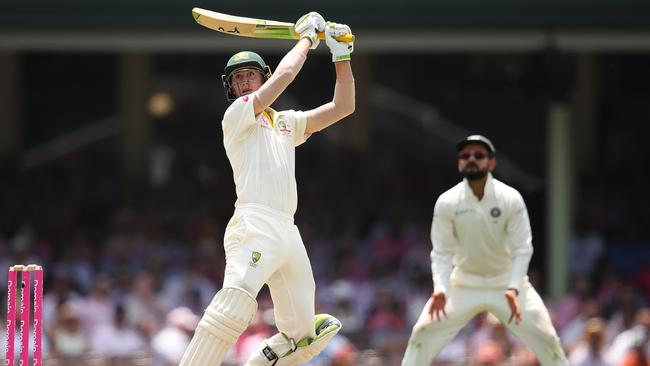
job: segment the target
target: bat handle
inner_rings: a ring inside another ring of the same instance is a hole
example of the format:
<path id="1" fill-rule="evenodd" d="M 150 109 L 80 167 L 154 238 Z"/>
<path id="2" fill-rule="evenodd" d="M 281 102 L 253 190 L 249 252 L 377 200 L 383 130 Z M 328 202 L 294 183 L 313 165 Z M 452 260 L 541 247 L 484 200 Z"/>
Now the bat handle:
<path id="1" fill-rule="evenodd" d="M 355 37 L 353 34 L 349 33 L 344 35 L 336 37 L 335 38 L 337 41 L 349 43 L 355 41 Z M 323 32 L 318 32 L 318 37 L 320 40 L 324 40 L 325 38 L 325 33 Z"/>

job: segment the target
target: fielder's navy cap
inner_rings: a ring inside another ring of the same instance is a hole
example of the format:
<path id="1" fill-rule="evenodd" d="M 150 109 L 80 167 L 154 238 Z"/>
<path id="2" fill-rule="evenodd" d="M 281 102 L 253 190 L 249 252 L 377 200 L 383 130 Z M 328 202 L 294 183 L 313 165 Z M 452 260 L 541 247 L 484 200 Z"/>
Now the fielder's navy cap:
<path id="1" fill-rule="evenodd" d="M 480 135 L 470 135 L 457 143 L 457 151 L 462 150 L 465 146 L 473 143 L 477 143 L 483 145 L 490 153 L 490 154 L 494 155 L 496 151 L 494 146 L 490 140 L 484 136 Z"/>

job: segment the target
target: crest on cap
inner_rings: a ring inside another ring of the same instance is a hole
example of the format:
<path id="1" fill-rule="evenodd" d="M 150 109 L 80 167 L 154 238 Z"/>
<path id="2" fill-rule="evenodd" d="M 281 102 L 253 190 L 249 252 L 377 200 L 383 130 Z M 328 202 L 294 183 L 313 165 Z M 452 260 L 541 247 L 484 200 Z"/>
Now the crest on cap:
<path id="1" fill-rule="evenodd" d="M 243 51 L 236 54 L 232 57 L 232 60 L 235 61 L 247 60 L 251 58 L 248 51 Z"/>

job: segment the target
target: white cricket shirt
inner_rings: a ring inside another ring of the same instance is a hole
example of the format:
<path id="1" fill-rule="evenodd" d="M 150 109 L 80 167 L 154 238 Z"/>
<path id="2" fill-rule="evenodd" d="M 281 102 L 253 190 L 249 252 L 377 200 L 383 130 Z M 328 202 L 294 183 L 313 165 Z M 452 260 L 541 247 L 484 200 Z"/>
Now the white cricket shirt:
<path id="1" fill-rule="evenodd" d="M 297 192 L 295 176 L 295 147 L 304 142 L 308 137 L 305 133 L 307 118 L 304 112 L 291 110 L 278 112 L 268 109 L 255 118 L 254 112 L 253 93 L 235 100 L 226 111 L 222 123 L 225 149 L 232 168 L 237 196 L 236 207 L 242 204 L 260 204 L 289 215 L 293 215 L 297 207 Z"/>
<path id="2" fill-rule="evenodd" d="M 521 287 L 524 282 L 529 262 L 533 252 L 531 231 L 528 214 L 523 198 L 518 191 L 494 178 L 489 173 L 483 197 L 479 202 L 466 179 L 441 195 L 436 202 L 431 232 L 433 248 L 431 253 L 433 278 L 435 289 L 444 292 L 450 286 L 497 289 L 516 288 L 521 294 Z"/>

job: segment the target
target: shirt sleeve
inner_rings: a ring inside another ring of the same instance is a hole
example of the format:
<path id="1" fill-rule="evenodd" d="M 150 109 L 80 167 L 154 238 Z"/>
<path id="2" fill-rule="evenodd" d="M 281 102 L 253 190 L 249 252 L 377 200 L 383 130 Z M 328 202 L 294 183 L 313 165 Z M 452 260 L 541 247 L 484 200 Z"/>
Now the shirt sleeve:
<path id="1" fill-rule="evenodd" d="M 435 205 L 431 233 L 432 248 L 431 255 L 433 281 L 435 291 L 446 292 L 450 285 L 450 277 L 453 267 L 452 261 L 457 245 L 457 240 L 455 236 L 451 213 L 440 197 Z"/>
<path id="2" fill-rule="evenodd" d="M 298 146 L 305 142 L 312 134 L 305 133 L 307 122 L 307 113 L 300 111 L 291 111 L 293 117 L 291 120 L 293 124 L 292 128 L 295 132 L 294 137 L 294 146 Z"/>
<path id="3" fill-rule="evenodd" d="M 507 235 L 507 241 L 512 258 L 512 270 L 508 288 L 514 288 L 521 293 L 521 287 L 528 270 L 529 263 L 533 253 L 532 240 L 532 236 L 527 208 L 521 195 L 517 192 L 512 203 L 511 214 L 506 227 Z"/>
<path id="4" fill-rule="evenodd" d="M 224 140 L 225 144 L 229 145 L 238 141 L 246 137 L 253 127 L 257 124 L 254 112 L 254 101 L 253 103 L 254 94 L 250 94 L 236 99 L 228 108 L 225 113 L 222 122 L 222 126 L 224 134 Z"/>

